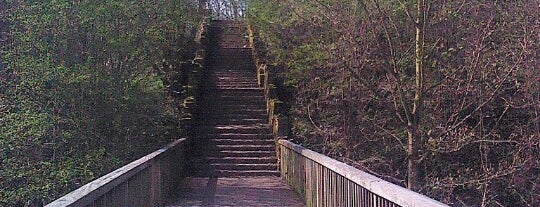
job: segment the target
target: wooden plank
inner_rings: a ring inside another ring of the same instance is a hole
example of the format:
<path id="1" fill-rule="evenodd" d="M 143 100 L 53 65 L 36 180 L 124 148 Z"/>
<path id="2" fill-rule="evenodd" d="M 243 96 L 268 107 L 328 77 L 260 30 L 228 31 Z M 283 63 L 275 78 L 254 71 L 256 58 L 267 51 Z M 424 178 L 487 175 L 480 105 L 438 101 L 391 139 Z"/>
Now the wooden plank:
<path id="1" fill-rule="evenodd" d="M 150 171 L 150 202 L 152 206 L 161 206 L 162 204 L 162 194 L 161 175 L 161 171 L 160 162 L 158 161 L 153 164 L 150 168 L 149 173 Z"/>
<path id="2" fill-rule="evenodd" d="M 129 188 L 128 197 L 132 199 L 127 200 L 127 206 L 141 206 L 139 205 L 144 202 L 142 202 L 143 197 L 138 195 L 142 194 L 143 191 L 146 186 L 144 186 L 142 180 L 141 173 L 136 174 L 138 175 L 132 177 L 127 183 Z"/>
<path id="3" fill-rule="evenodd" d="M 310 150 L 286 140 L 279 140 L 279 144 L 300 154 L 322 165 L 330 170 L 343 176 L 374 194 L 403 207 L 449 207 L 447 205 L 423 195 L 383 180 L 353 167 L 316 152 Z"/>

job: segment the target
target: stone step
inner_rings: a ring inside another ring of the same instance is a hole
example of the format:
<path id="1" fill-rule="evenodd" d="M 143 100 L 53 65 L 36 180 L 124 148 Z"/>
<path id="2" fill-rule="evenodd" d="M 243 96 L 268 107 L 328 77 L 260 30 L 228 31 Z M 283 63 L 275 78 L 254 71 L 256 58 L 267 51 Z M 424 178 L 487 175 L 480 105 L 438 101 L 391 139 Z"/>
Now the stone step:
<path id="1" fill-rule="evenodd" d="M 260 106 L 254 105 L 250 106 L 244 105 L 238 106 L 230 105 L 215 103 L 207 103 L 209 104 L 199 105 L 204 108 L 200 110 L 205 110 L 204 113 L 209 114 L 215 114 L 213 113 L 222 114 L 243 114 L 256 115 L 264 113 L 266 113 L 266 110 L 264 106 Z"/>
<path id="2" fill-rule="evenodd" d="M 264 88 L 260 87 L 250 87 L 246 88 L 235 88 L 227 89 L 211 90 L 214 91 L 222 93 L 226 93 L 237 94 L 248 93 L 261 92 L 261 94 L 264 90 Z"/>
<path id="3" fill-rule="evenodd" d="M 244 92 L 235 92 L 216 90 L 208 90 L 206 91 L 202 91 L 203 99 L 203 101 L 206 97 L 207 99 L 218 98 L 232 100 L 236 100 L 241 101 L 246 100 L 261 99 L 266 100 L 262 91 Z"/>
<path id="4" fill-rule="evenodd" d="M 235 49 L 229 48 L 215 48 L 213 53 L 211 53 L 207 56 L 210 64 L 214 64 L 219 62 L 213 62 L 211 61 L 218 60 L 238 60 L 243 63 L 250 62 L 254 62 L 252 58 L 251 53 L 252 50 L 249 48 L 239 48 Z M 249 69 L 253 69 L 249 71 L 255 71 L 254 68 Z"/>
<path id="5" fill-rule="evenodd" d="M 210 27 L 211 31 L 215 32 L 212 34 L 217 34 L 220 36 L 234 34 L 240 34 L 245 33 L 247 36 L 247 29 L 245 25 L 244 26 L 230 25 L 222 25 L 218 27 Z"/>
<path id="6" fill-rule="evenodd" d="M 266 99 L 262 95 L 248 96 L 225 96 L 221 95 L 205 94 L 208 97 L 204 97 L 203 100 L 206 101 L 218 100 L 223 101 L 235 101 L 239 102 L 254 101 L 262 101 L 266 103 Z"/>
<path id="7" fill-rule="evenodd" d="M 238 151 L 232 150 L 212 151 L 207 151 L 198 150 L 193 152 L 195 153 L 191 156 L 206 156 L 213 157 L 211 156 L 227 157 L 266 157 L 273 156 L 277 155 L 275 150 L 257 151 Z"/>
<path id="8" fill-rule="evenodd" d="M 217 126 L 207 126 L 199 127 L 198 130 L 199 132 L 208 134 L 209 136 L 213 136 L 221 134 L 225 134 L 225 136 L 229 136 L 229 138 L 233 137 L 234 134 L 253 134 L 261 136 L 269 136 L 271 137 L 272 130 L 270 127 L 264 126 L 239 125 L 219 125 Z"/>
<path id="9" fill-rule="evenodd" d="M 226 163 L 191 163 L 191 165 L 192 169 L 199 170 L 252 170 L 277 170 L 277 165 L 276 163 L 256 164 L 246 164 Z"/>
<path id="10" fill-rule="evenodd" d="M 246 119 L 250 118 L 263 119 L 267 120 L 268 118 L 267 114 L 239 114 L 233 113 L 229 114 L 211 113 L 199 113 L 198 115 L 201 119 L 205 120 L 210 119 L 214 120 L 217 119 Z"/>
<path id="11" fill-rule="evenodd" d="M 262 123 L 260 124 L 267 123 L 268 123 L 268 120 L 264 119 L 208 119 L 204 121 L 209 124 L 214 124 L 221 125 L 228 124 L 232 125 L 257 124 Z"/>
<path id="12" fill-rule="evenodd" d="M 216 118 L 218 117 L 226 119 L 246 119 L 250 118 L 263 119 L 268 119 L 268 114 L 267 116 L 266 110 L 261 110 L 260 112 L 254 111 L 249 112 L 245 113 L 241 111 L 230 111 L 227 113 L 224 111 L 203 111 L 198 114 L 201 118 Z M 214 104 L 218 106 L 220 105 L 218 104 Z"/>
<path id="13" fill-rule="evenodd" d="M 257 86 L 258 82 L 255 80 L 248 81 L 244 80 L 217 80 L 211 85 L 208 86 L 219 86 L 236 85 L 240 85 L 244 86 L 249 85 L 256 85 L 251 87 L 259 87 Z"/>
<path id="14" fill-rule="evenodd" d="M 214 22 L 208 27 L 211 29 L 241 29 L 246 30 L 246 25 L 240 22 L 236 22 L 220 20 L 213 20 Z"/>
<path id="15" fill-rule="evenodd" d="M 239 164 L 273 164 L 277 163 L 277 158 L 274 156 L 271 156 L 267 157 L 193 157 L 190 159 L 191 163 L 220 163 Z"/>
<path id="16" fill-rule="evenodd" d="M 246 94 L 241 96 L 224 94 L 214 93 L 212 93 L 206 94 L 210 96 L 208 97 L 205 98 L 216 98 L 232 100 L 244 100 L 261 99 L 265 99 L 264 95 L 261 93 L 260 95 L 258 92 L 255 94 Z"/>
<path id="17" fill-rule="evenodd" d="M 250 48 L 222 48 L 216 47 L 212 49 L 214 50 L 206 57 L 211 58 L 208 60 L 213 60 L 212 58 L 234 59 L 238 59 L 242 61 L 252 61 L 252 57 L 251 55 L 252 49 Z"/>
<path id="18" fill-rule="evenodd" d="M 222 88 L 225 87 L 240 88 L 238 87 L 245 88 L 251 88 L 258 87 L 258 83 L 256 82 L 245 83 L 231 82 L 218 82 L 210 86 L 218 87 Z"/>
<path id="19" fill-rule="evenodd" d="M 240 111 L 242 110 L 234 111 L 231 110 L 227 111 L 208 111 L 200 112 L 197 116 L 202 122 L 202 124 L 210 124 L 205 122 L 206 119 L 214 119 L 220 117 L 226 119 L 230 118 L 233 119 L 243 119 L 247 117 L 252 118 L 263 119 L 268 120 L 268 116 L 262 112 L 266 110 L 261 110 L 260 112 L 252 111 Z M 254 125 L 252 124 L 233 124 L 236 125 Z M 233 125 L 231 124 L 223 124 L 226 125 Z M 216 109 L 211 109 L 214 110 Z"/>
<path id="20" fill-rule="evenodd" d="M 241 32 L 234 32 L 235 31 L 226 34 L 222 34 L 218 37 L 220 41 L 216 44 L 219 45 L 229 45 L 232 43 L 242 43 L 248 45 L 249 45 L 249 40 L 246 38 L 244 37 L 248 34 Z"/>
<path id="21" fill-rule="evenodd" d="M 199 177 L 253 177 L 272 176 L 280 176 L 280 172 L 276 170 L 240 170 L 242 171 L 234 170 L 215 170 L 211 171 L 194 172 L 192 173 L 194 174 L 189 176 Z"/>
<path id="22" fill-rule="evenodd" d="M 270 145 L 275 144 L 275 141 L 272 139 L 232 139 L 214 138 L 216 139 L 211 139 L 209 140 L 210 144 L 221 145 Z"/>
<path id="23" fill-rule="evenodd" d="M 249 44 L 248 34 L 245 30 L 231 29 L 233 30 L 227 29 L 223 30 L 221 30 L 218 35 L 213 38 L 215 38 L 213 44 L 214 42 L 213 46 L 218 46 L 231 43 L 244 43 Z"/>
<path id="24" fill-rule="evenodd" d="M 212 112 L 218 111 L 225 112 L 229 112 L 256 111 L 260 112 L 265 111 L 265 105 L 236 105 L 230 104 L 210 103 L 206 103 L 199 105 L 203 108 L 211 108 L 207 111 Z"/>
<path id="25" fill-rule="evenodd" d="M 220 71 L 216 71 L 220 69 L 216 67 L 213 72 L 210 73 L 208 77 L 213 79 L 214 80 L 235 80 L 252 81 L 256 80 L 256 75 L 255 70 L 251 70 L 251 68 L 247 69 L 239 70 L 230 71 L 232 70 Z M 245 65 L 249 65 L 247 62 L 242 64 L 242 63 L 235 62 L 233 66 Z"/>
<path id="26" fill-rule="evenodd" d="M 221 49 L 232 49 L 245 48 L 249 48 L 249 44 L 247 43 L 243 44 L 245 43 L 240 43 L 236 44 L 221 44 L 217 46 Z"/>
<path id="27" fill-rule="evenodd" d="M 240 29 L 226 28 L 228 29 L 221 30 L 220 34 L 217 37 L 219 40 L 218 44 L 225 44 L 228 42 L 244 42 L 248 43 L 249 41 L 247 37 L 248 34 L 247 33 L 245 29 Z"/>
<path id="28" fill-rule="evenodd" d="M 220 36 L 227 35 L 231 34 L 244 33 L 247 35 L 247 29 L 245 25 L 241 26 L 235 25 L 222 25 L 219 27 L 211 27 L 212 31 L 217 33 L 213 33 L 215 34 L 219 34 Z"/>
<path id="29" fill-rule="evenodd" d="M 221 83 L 239 83 L 237 84 L 244 83 L 257 83 L 256 75 L 253 73 L 254 74 L 238 75 L 233 76 L 238 79 L 229 79 L 232 77 L 228 75 L 211 75 L 209 78 L 208 76 L 208 80 L 210 80 L 212 84 Z"/>
<path id="30" fill-rule="evenodd" d="M 220 77 L 233 78 L 231 77 L 242 78 L 248 78 L 254 80 L 256 80 L 256 72 L 255 68 L 254 63 L 250 62 L 242 62 L 235 60 L 227 60 L 215 59 L 217 60 L 212 60 L 209 62 L 213 62 L 207 65 L 208 71 L 223 70 L 241 70 L 246 72 L 248 73 L 240 74 L 217 74 L 211 73 L 213 72 L 208 73 L 208 80 L 211 80 L 213 78 Z"/>
<path id="31" fill-rule="evenodd" d="M 214 80 L 214 82 L 210 85 L 207 86 L 218 86 L 235 85 L 254 85 L 258 84 L 257 80 L 249 80 L 251 81 L 243 80 Z M 259 87 L 257 86 L 252 86 L 255 87 Z"/>
<path id="32" fill-rule="evenodd" d="M 246 114 L 253 115 L 258 114 L 267 113 L 266 109 L 253 109 L 233 108 L 221 108 L 217 109 L 213 108 L 202 109 L 205 111 L 199 113 L 212 114 L 219 114 L 223 115 L 238 114 Z M 210 107 L 214 107 L 216 106 L 212 106 Z"/>
<path id="33" fill-rule="evenodd" d="M 238 62 L 254 62 L 253 57 L 251 53 L 253 51 L 252 48 L 248 47 L 244 47 L 244 45 L 240 45 L 245 43 L 247 42 L 239 41 L 235 41 L 234 44 L 230 45 L 230 47 L 221 47 L 221 45 L 217 45 L 213 48 L 214 52 L 210 54 L 210 57 L 217 58 L 221 58 L 225 60 L 238 60 Z"/>
<path id="34" fill-rule="evenodd" d="M 218 78 L 220 80 L 249 80 L 249 79 L 246 78 L 255 78 L 256 76 L 255 70 L 248 69 L 244 70 L 220 70 L 216 69 L 211 72 L 211 73 L 210 77 L 214 78 Z M 247 64 L 252 62 L 245 62 L 244 64 L 249 65 Z M 236 62 L 235 64 L 237 65 L 240 63 Z M 251 79 L 252 82 L 254 80 L 252 79 Z"/>
<path id="35" fill-rule="evenodd" d="M 225 133 L 217 134 L 210 133 L 200 136 L 203 137 L 211 139 L 221 138 L 222 139 L 273 139 L 273 135 L 269 133 L 270 134 L 251 134 L 229 133 Z"/>
<path id="36" fill-rule="evenodd" d="M 245 71 L 232 72 L 232 71 L 219 72 L 215 72 L 215 71 L 210 74 L 209 77 L 212 80 L 225 81 L 229 80 L 236 81 L 242 81 L 251 82 L 256 81 L 256 75 L 255 71 L 250 70 L 246 69 Z M 234 63 L 236 67 L 237 65 L 238 67 L 239 63 Z M 244 65 L 248 65 L 247 63 Z"/>
<path id="37" fill-rule="evenodd" d="M 260 88 L 253 87 L 249 88 L 236 88 L 226 89 L 210 88 L 206 88 L 200 91 L 207 93 L 208 94 L 216 94 L 230 96 L 247 96 L 264 95 L 264 91 L 263 88 Z"/>
<path id="38" fill-rule="evenodd" d="M 250 54 L 250 50 L 245 52 L 241 51 L 234 51 L 228 50 L 224 48 L 217 48 L 217 50 L 221 50 L 221 52 L 210 54 L 207 56 L 209 61 L 207 66 L 215 66 L 213 67 L 207 67 L 207 71 L 212 72 L 250 72 L 254 75 L 256 70 L 255 65 L 253 60 Z M 221 68 L 218 66 L 226 66 L 224 65 L 219 65 L 225 63 L 234 63 L 234 66 L 249 65 L 249 68 L 242 68 L 238 67 L 232 68 Z"/>
<path id="39" fill-rule="evenodd" d="M 207 87 L 216 88 L 250 88 L 259 87 L 258 83 L 257 82 L 249 83 L 235 83 L 223 82 L 219 82 L 221 83 L 216 83 L 212 85 L 208 85 Z"/>
<path id="40" fill-rule="evenodd" d="M 218 85 L 214 88 L 219 89 L 240 89 L 247 88 L 258 87 L 258 84 L 255 84 L 251 85 Z"/>
<path id="41" fill-rule="evenodd" d="M 262 98 L 242 99 L 236 99 L 236 100 L 231 98 L 227 99 L 219 97 L 205 97 L 207 98 L 203 99 L 203 103 L 212 103 L 225 104 L 234 105 L 238 104 L 249 105 L 255 104 L 259 106 L 266 106 L 266 100 Z"/>
<path id="42" fill-rule="evenodd" d="M 215 101 L 220 101 L 234 103 L 247 103 L 251 102 L 260 103 L 266 106 L 266 99 L 262 97 L 258 96 L 248 96 L 244 97 L 242 96 L 234 97 L 222 96 L 215 94 L 202 94 L 207 96 L 200 101 L 204 103 Z"/>
<path id="43" fill-rule="evenodd" d="M 201 100 L 202 103 L 219 104 L 229 104 L 231 105 L 239 103 L 246 104 L 258 104 L 262 106 L 264 108 L 266 105 L 267 101 L 263 98 L 257 98 L 255 97 L 251 98 L 239 99 L 227 98 L 215 96 L 216 97 L 206 97 L 205 99 Z"/>
<path id="44" fill-rule="evenodd" d="M 261 110 L 266 109 L 266 102 L 258 103 L 249 103 L 251 102 L 244 103 L 241 101 L 236 102 L 232 101 L 228 102 L 221 102 L 217 100 L 205 100 L 204 102 L 199 105 L 202 107 L 218 107 L 214 109 L 220 110 L 230 108 L 230 109 L 234 109 L 239 108 L 243 110 Z"/>
<path id="45" fill-rule="evenodd" d="M 208 97 L 204 97 L 201 101 L 203 103 L 217 102 L 221 101 L 226 102 L 230 104 L 234 104 L 241 103 L 239 104 L 250 103 L 248 104 L 254 103 L 261 104 L 264 108 L 266 105 L 266 99 L 261 97 L 257 97 L 251 96 L 253 98 L 240 98 L 243 96 L 238 96 L 238 98 L 228 98 L 220 97 L 220 95 L 215 94 L 202 94 Z"/>
<path id="46" fill-rule="evenodd" d="M 240 107 L 244 109 L 265 109 L 266 104 L 266 100 L 239 100 L 241 101 L 235 100 L 230 100 L 210 99 L 205 99 L 203 103 L 201 106 L 205 107 L 209 106 L 213 107 L 214 106 L 221 108 L 222 107 L 226 107 L 235 108 Z"/>
<path id="47" fill-rule="evenodd" d="M 257 81 L 255 72 L 253 71 L 247 71 L 250 73 L 238 74 L 212 74 L 209 76 L 210 80 L 215 81 L 223 81 L 242 82 L 251 83 Z"/>
<path id="48" fill-rule="evenodd" d="M 273 145 L 228 145 L 224 144 L 224 145 L 205 146 L 206 150 L 223 151 L 271 151 L 275 150 L 275 146 Z"/>
<path id="49" fill-rule="evenodd" d="M 247 48 L 251 45 L 249 45 L 249 41 L 247 39 L 245 40 L 238 40 L 231 36 L 227 37 L 225 37 L 221 42 L 215 45 L 216 46 L 222 48 L 228 49 L 241 48 Z"/>
<path id="50" fill-rule="evenodd" d="M 217 104 L 212 104 L 204 106 L 205 107 L 217 107 L 215 108 L 206 110 L 205 112 L 201 112 L 201 114 L 215 114 L 231 116 L 236 115 L 251 115 L 255 116 L 261 114 L 266 113 L 266 110 L 262 107 L 254 107 L 250 108 L 246 107 L 242 108 L 231 106 L 220 106 L 220 105 L 216 103 Z M 265 117 L 254 117 L 252 118 L 267 119 L 266 115 Z"/>
<path id="51" fill-rule="evenodd" d="M 238 90 L 249 89 L 256 88 L 259 86 L 245 86 L 239 85 L 241 86 L 232 85 L 234 86 L 226 86 L 216 87 L 216 89 L 221 90 Z"/>

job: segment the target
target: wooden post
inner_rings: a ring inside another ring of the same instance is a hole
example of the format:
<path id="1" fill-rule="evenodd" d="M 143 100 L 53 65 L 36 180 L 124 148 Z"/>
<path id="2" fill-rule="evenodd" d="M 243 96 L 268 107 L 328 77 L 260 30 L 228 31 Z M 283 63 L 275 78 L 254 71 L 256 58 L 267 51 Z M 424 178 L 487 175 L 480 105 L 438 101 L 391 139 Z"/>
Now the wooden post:
<path id="1" fill-rule="evenodd" d="M 161 193 L 161 170 L 160 165 L 161 165 L 159 161 L 155 161 L 150 167 L 150 172 L 151 196 L 150 201 L 151 199 L 151 205 L 154 206 L 161 206 L 162 204 Z"/>

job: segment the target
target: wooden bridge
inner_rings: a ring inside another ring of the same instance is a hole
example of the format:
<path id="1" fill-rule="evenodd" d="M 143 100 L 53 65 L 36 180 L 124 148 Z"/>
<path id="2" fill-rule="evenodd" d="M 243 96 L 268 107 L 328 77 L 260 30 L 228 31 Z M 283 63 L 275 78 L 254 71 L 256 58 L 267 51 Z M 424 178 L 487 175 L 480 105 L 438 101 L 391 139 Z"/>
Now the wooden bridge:
<path id="1" fill-rule="evenodd" d="M 194 89 L 200 98 L 192 128 L 194 132 L 191 137 L 179 139 L 160 149 L 104 176 L 58 199 L 46 206 L 226 206 L 353 206 L 369 207 L 420 206 L 430 207 L 447 206 L 439 202 L 385 181 L 340 162 L 280 138 L 279 133 L 279 119 L 273 114 L 274 102 L 269 97 L 271 87 L 268 83 L 268 72 L 264 66 L 254 61 L 252 35 L 242 22 L 214 21 L 209 24 L 205 24 L 201 30 L 200 37 L 209 46 L 203 51 L 199 52 L 194 62 L 200 70 L 193 71 L 201 76 L 202 84 Z M 193 101 L 185 104 L 194 105 Z"/>

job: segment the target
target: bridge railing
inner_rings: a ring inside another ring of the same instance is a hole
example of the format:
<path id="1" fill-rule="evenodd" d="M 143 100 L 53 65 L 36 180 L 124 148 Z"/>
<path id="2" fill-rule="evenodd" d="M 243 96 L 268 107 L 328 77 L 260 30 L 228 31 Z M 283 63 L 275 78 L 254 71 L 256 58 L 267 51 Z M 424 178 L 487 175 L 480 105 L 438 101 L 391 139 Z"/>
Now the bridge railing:
<path id="1" fill-rule="evenodd" d="M 448 206 L 428 197 L 388 182 L 341 162 L 305 148 L 301 146 L 285 140 L 279 140 L 281 173 L 293 190 L 301 196 L 303 196 L 308 207 L 317 206 L 330 206 L 353 207 L 357 206 L 370 207 L 445 207 Z"/>
<path id="2" fill-rule="evenodd" d="M 184 167 L 185 153 L 185 139 L 180 139 L 154 152 L 128 164 L 77 189 L 45 206 L 47 207 L 72 206 L 90 206 L 95 207 L 102 206 L 106 207 L 123 206 L 164 206 L 174 194 L 175 187 L 182 177 L 181 173 Z"/>

